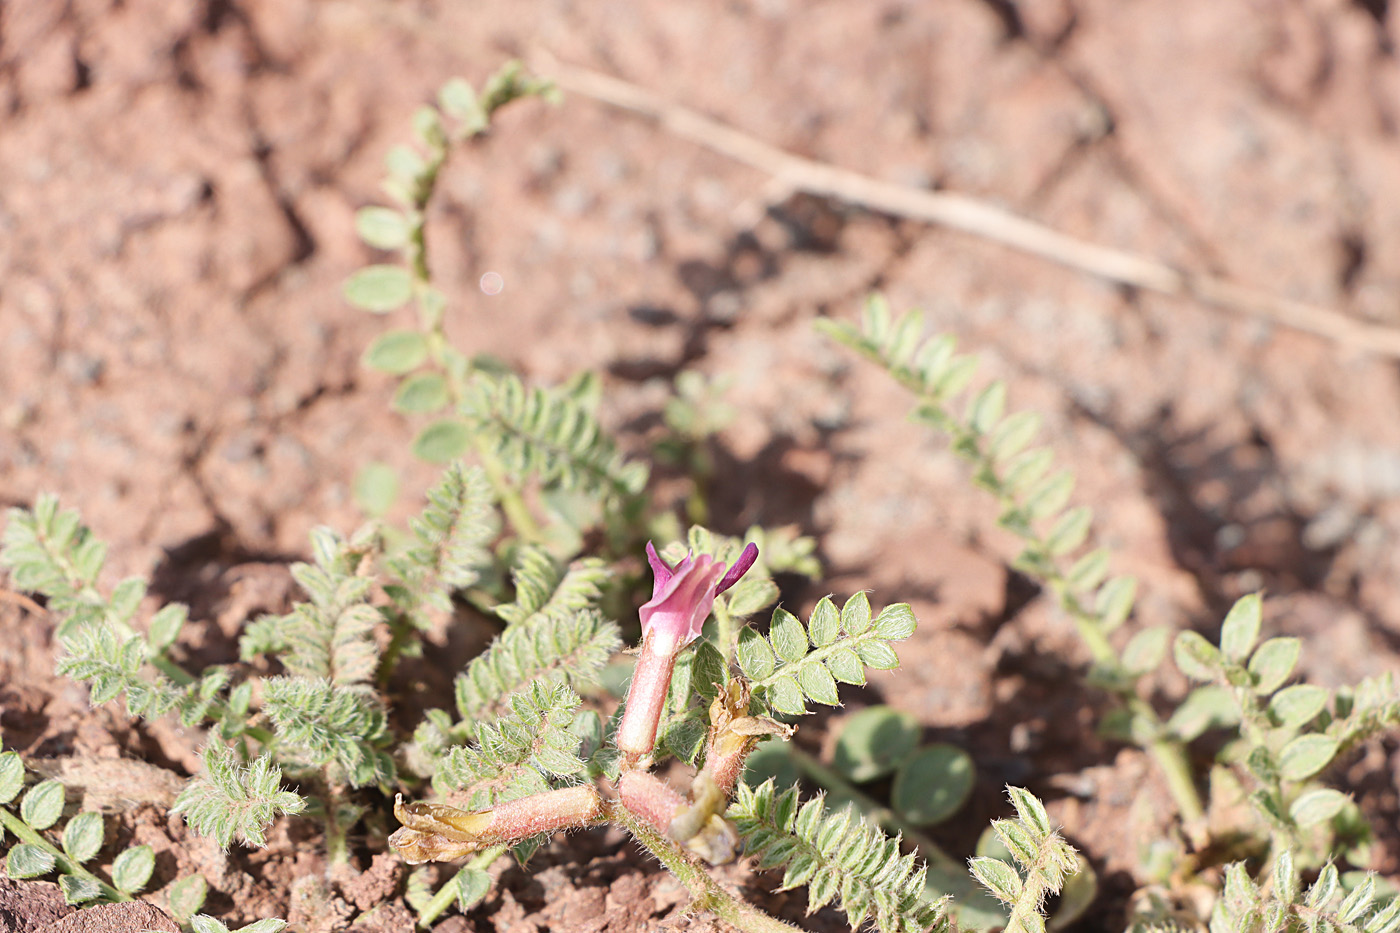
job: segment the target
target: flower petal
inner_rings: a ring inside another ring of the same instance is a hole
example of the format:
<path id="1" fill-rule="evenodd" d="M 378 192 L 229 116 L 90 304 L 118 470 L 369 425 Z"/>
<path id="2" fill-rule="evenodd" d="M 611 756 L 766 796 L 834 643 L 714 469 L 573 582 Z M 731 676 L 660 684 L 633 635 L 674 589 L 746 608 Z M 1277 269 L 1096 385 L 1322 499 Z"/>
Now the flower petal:
<path id="1" fill-rule="evenodd" d="M 646 548 L 647 559 L 653 571 L 654 577 L 654 598 L 658 593 L 673 576 L 674 572 L 658 554 L 652 542 L 648 541 Z"/>
<path id="2" fill-rule="evenodd" d="M 750 542 L 746 546 L 739 557 L 721 580 L 716 589 L 716 593 L 721 593 L 737 583 L 754 564 L 758 555 L 758 549 L 755 543 Z"/>

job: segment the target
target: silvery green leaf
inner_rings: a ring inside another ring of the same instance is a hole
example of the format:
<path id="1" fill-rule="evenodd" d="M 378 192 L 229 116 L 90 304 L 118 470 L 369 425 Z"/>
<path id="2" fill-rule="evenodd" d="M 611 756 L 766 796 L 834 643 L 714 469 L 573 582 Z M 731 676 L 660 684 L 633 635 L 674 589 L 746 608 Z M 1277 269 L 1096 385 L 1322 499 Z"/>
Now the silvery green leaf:
<path id="1" fill-rule="evenodd" d="M 781 592 L 777 585 L 770 579 L 759 577 L 743 578 L 729 593 L 727 605 L 731 615 L 737 618 L 745 618 L 758 612 L 777 601 Z"/>
<path id="2" fill-rule="evenodd" d="M 812 644 L 817 647 L 823 647 L 829 645 L 836 640 L 840 633 L 840 617 L 832 602 L 828 600 L 822 600 L 815 608 L 809 621 L 808 630 Z"/>
<path id="3" fill-rule="evenodd" d="M 114 885 L 125 894 L 135 894 L 144 888 L 149 881 L 153 871 L 155 862 L 154 850 L 148 845 L 140 845 L 124 851 L 114 860 L 111 873 Z"/>
<path id="4" fill-rule="evenodd" d="M 920 749 L 907 757 L 899 766 L 893 785 L 891 801 L 895 809 L 916 825 L 927 826 L 942 822 L 958 812 L 971 794 L 976 776 L 973 760 L 965 751 L 947 743 L 934 743 Z"/>
<path id="5" fill-rule="evenodd" d="M 265 918 L 244 926 L 239 929 L 236 933 L 279 933 L 287 926 L 287 922 L 283 920 L 274 918 Z"/>
<path id="6" fill-rule="evenodd" d="M 413 277 L 407 269 L 396 265 L 378 264 L 364 267 L 352 275 L 346 282 L 343 289 L 343 295 L 350 304 L 373 313 L 389 313 L 408 303 L 413 293 Z"/>
<path id="7" fill-rule="evenodd" d="M 1319 788 L 1306 792 L 1298 797 L 1289 808 L 1290 817 L 1300 826 L 1306 827 L 1329 820 L 1345 806 L 1349 798 L 1341 792 L 1331 788 Z"/>
<path id="8" fill-rule="evenodd" d="M 1326 906 L 1334 897 L 1340 882 L 1338 871 L 1333 863 L 1328 862 L 1319 873 L 1318 878 L 1309 889 L 1305 902 L 1308 907 L 1314 910 L 1318 910 Z"/>
<path id="9" fill-rule="evenodd" d="M 1092 509 L 1086 506 L 1080 506 L 1065 513 L 1058 519 L 1045 539 L 1045 549 L 1052 555 L 1059 556 L 1067 554 L 1078 548 L 1086 539 L 1092 523 L 1093 513 Z"/>
<path id="10" fill-rule="evenodd" d="M 189 923 L 194 933 L 229 933 L 228 928 L 220 921 L 207 915 L 200 914 L 190 918 Z"/>
<path id="11" fill-rule="evenodd" d="M 134 614 L 147 590 L 147 582 L 141 578 L 133 577 L 123 580 L 114 587 L 108 603 L 109 610 L 108 615 L 113 622 L 127 622 Z"/>
<path id="12" fill-rule="evenodd" d="M 458 906 L 461 911 L 465 912 L 482 900 L 490 890 L 491 884 L 491 878 L 485 871 L 468 866 L 459 871 L 454 880 L 457 887 Z"/>
<path id="13" fill-rule="evenodd" d="M 1236 663 L 1243 663 L 1252 650 L 1258 638 L 1262 615 L 1262 602 L 1259 594 L 1252 594 L 1241 598 L 1233 605 L 1222 624 L 1220 638 L 1220 649 L 1227 659 Z"/>
<path id="14" fill-rule="evenodd" d="M 1023 509 L 1033 522 L 1058 513 L 1068 502 L 1075 486 L 1075 476 L 1070 470 L 1062 470 L 1036 485 L 1027 492 Z"/>
<path id="15" fill-rule="evenodd" d="M 822 665 L 817 663 L 803 666 L 798 672 L 799 683 L 805 695 L 815 701 L 830 706 L 839 706 L 839 700 L 836 683 L 831 673 Z"/>
<path id="16" fill-rule="evenodd" d="M 431 462 L 444 463 L 462 456 L 471 447 L 472 433 L 470 427 L 462 419 L 449 418 L 434 422 L 426 426 L 415 438 L 412 445 L 414 454 L 421 459 Z"/>
<path id="17" fill-rule="evenodd" d="M 1000 420 L 1005 407 L 1006 395 L 1006 384 L 999 380 L 990 384 L 975 396 L 969 405 L 966 414 L 966 423 L 976 434 L 984 434 L 991 430 Z"/>
<path id="18" fill-rule="evenodd" d="M 1074 563 L 1066 576 L 1066 582 L 1071 592 L 1082 593 L 1097 587 L 1104 579 L 1108 571 L 1110 559 L 1109 551 L 1104 548 L 1098 548 L 1081 557 Z"/>
<path id="19" fill-rule="evenodd" d="M 42 847 L 29 843 L 20 843 L 11 848 L 8 854 L 6 867 L 9 877 L 16 879 L 26 879 L 40 876 L 52 870 L 55 864 L 55 857 Z"/>
<path id="20" fill-rule="evenodd" d="M 1013 414 L 1005 418 L 992 430 L 988 444 L 988 454 L 995 461 L 1001 461 L 1020 452 L 1033 438 L 1040 427 L 1042 419 L 1037 412 L 1024 411 Z"/>
<path id="21" fill-rule="evenodd" d="M 899 666 L 897 654 L 888 644 L 880 641 L 867 641 L 858 645 L 856 651 L 859 656 L 867 666 L 879 670 L 892 670 Z"/>
<path id="22" fill-rule="evenodd" d="M 1121 576 L 1110 579 L 1097 593 L 1094 604 L 1094 612 L 1099 618 L 1100 628 L 1106 633 L 1116 630 L 1127 618 L 1131 612 L 1136 594 L 1137 583 L 1135 578 L 1128 576 Z"/>
<path id="23" fill-rule="evenodd" d="M 1125 647 L 1121 659 L 1123 667 L 1131 674 L 1140 676 L 1155 670 L 1164 660 L 1170 633 L 1166 627 L 1154 626 L 1142 630 L 1135 634 Z"/>
<path id="24" fill-rule="evenodd" d="M 995 896 L 1004 903 L 1014 904 L 1023 889 L 1022 879 L 1010 865 L 997 859 L 988 857 L 974 857 L 970 862 L 969 867 L 975 878 Z"/>
<path id="25" fill-rule="evenodd" d="M 1210 684 L 1192 690 L 1174 712 L 1167 722 L 1168 730 L 1184 741 L 1192 741 L 1209 729 L 1233 726 L 1239 722 L 1239 710 L 1229 689 L 1217 685 Z"/>
<path id="26" fill-rule="evenodd" d="M 888 641 L 898 641 L 910 637 L 916 629 L 917 621 L 909 604 L 905 603 L 896 603 L 883 608 L 876 618 L 874 626 L 876 634 L 882 639 Z"/>
<path id="27" fill-rule="evenodd" d="M 1174 658 L 1178 667 L 1186 676 L 1199 681 L 1213 681 L 1222 669 L 1222 660 L 1218 649 L 1197 632 L 1191 631 L 1182 631 L 1176 638 L 1173 647 Z"/>
<path id="28" fill-rule="evenodd" d="M 833 759 L 833 767 L 853 782 L 861 783 L 875 779 L 893 771 L 902 759 L 915 749 L 920 731 L 918 721 L 910 714 L 897 711 L 888 706 L 880 705 L 862 710 L 846 720 L 837 739 Z"/>
<path id="29" fill-rule="evenodd" d="M 1324 688 L 1313 684 L 1299 684 L 1281 689 L 1270 698 L 1269 710 L 1283 727 L 1298 728 L 1308 723 L 1324 710 L 1331 693 Z"/>
<path id="30" fill-rule="evenodd" d="M 402 374 L 414 370 L 426 360 L 428 355 L 428 342 L 423 334 L 415 330 L 393 329 L 378 336 L 365 351 L 362 358 L 365 365 L 378 371 L 391 374 Z"/>
<path id="31" fill-rule="evenodd" d="M 171 886 L 169 897 L 169 908 L 172 915 L 180 923 L 185 924 L 203 907 L 207 894 L 207 883 L 201 873 L 182 877 Z"/>
<path id="32" fill-rule="evenodd" d="M 1375 876 L 1368 873 L 1361 882 L 1342 902 L 1338 910 L 1338 918 L 1345 923 L 1351 923 L 1359 920 L 1372 903 L 1375 893 Z"/>
<path id="33" fill-rule="evenodd" d="M 786 662 L 793 663 L 800 661 L 805 657 L 809 649 L 808 637 L 800 621 L 791 613 L 784 609 L 780 608 L 773 613 L 770 632 L 770 640 L 778 656 Z"/>
<path id="34" fill-rule="evenodd" d="M 401 211 L 379 206 L 364 207 L 357 212 L 355 219 L 355 231 L 368 246 L 383 250 L 398 250 L 408 243 L 411 230 L 408 217 Z"/>
<path id="35" fill-rule="evenodd" d="M 391 404 L 396 412 L 412 414 L 426 414 L 444 409 L 450 401 L 450 392 L 447 381 L 441 372 L 428 371 L 415 373 L 401 380 Z"/>
<path id="36" fill-rule="evenodd" d="M 18 753 L 11 751 L 0 754 L 0 804 L 7 804 L 16 797 L 23 788 L 24 780 L 24 767 Z"/>
<path id="37" fill-rule="evenodd" d="M 93 858 L 102 846 L 104 835 L 104 826 L 102 814 L 91 811 L 85 811 L 77 815 L 66 824 L 62 836 L 62 848 L 77 864 L 82 864 Z"/>
<path id="38" fill-rule="evenodd" d="M 65 875 L 60 876 L 58 880 L 59 886 L 64 898 L 65 902 L 71 905 L 80 905 L 94 900 L 100 896 L 102 892 L 99 883 L 95 878 L 77 875 Z"/>
<path id="39" fill-rule="evenodd" d="M 1268 640 L 1261 644 L 1249 660 L 1248 669 L 1255 679 L 1254 691 L 1260 695 L 1266 695 L 1275 691 L 1290 677 L 1299 658 L 1301 643 L 1299 639 L 1294 637 L 1277 637 Z"/>
<path id="40" fill-rule="evenodd" d="M 788 715 L 801 715 L 806 713 L 803 691 L 796 680 L 791 676 L 785 675 L 777 678 L 768 688 L 768 700 L 774 709 Z"/>
<path id="41" fill-rule="evenodd" d="M 843 605 L 841 612 L 841 623 L 843 631 L 850 635 L 863 634 L 870 629 L 872 622 L 869 600 L 864 592 L 858 592 L 849 598 Z"/>
<path id="42" fill-rule="evenodd" d="M 21 819 L 35 829 L 46 829 L 54 824 L 61 815 L 65 800 L 65 789 L 58 780 L 46 780 L 34 786 L 24 797 L 20 809 Z"/>
<path id="43" fill-rule="evenodd" d="M 776 660 L 771 645 L 753 628 L 744 628 L 739 635 L 736 653 L 742 672 L 751 681 L 761 681 L 772 675 L 776 666 Z"/>
<path id="44" fill-rule="evenodd" d="M 1307 734 L 1296 738 L 1283 747 L 1279 754 L 1279 771 L 1282 777 L 1288 780 L 1297 781 L 1305 780 L 1325 768 L 1335 756 L 1338 748 L 1338 740 L 1330 736 L 1318 734 Z"/>
<path id="45" fill-rule="evenodd" d="M 148 639 L 151 649 L 158 652 L 170 647 L 176 640 L 187 618 L 188 610 L 185 605 L 178 603 L 170 603 L 160 610 L 151 618 L 148 629 Z"/>

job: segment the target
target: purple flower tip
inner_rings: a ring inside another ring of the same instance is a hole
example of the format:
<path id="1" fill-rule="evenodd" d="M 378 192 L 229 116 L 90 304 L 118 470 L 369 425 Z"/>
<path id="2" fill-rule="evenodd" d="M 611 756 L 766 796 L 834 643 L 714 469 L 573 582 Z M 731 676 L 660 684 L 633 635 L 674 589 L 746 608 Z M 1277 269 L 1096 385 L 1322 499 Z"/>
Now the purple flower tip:
<path id="1" fill-rule="evenodd" d="M 702 627 L 712 608 L 716 595 L 735 584 L 753 565 L 759 553 L 755 544 L 748 544 L 733 565 L 727 568 L 707 554 L 690 554 L 673 569 L 657 553 L 653 544 L 649 542 L 645 551 L 655 577 L 652 599 L 642 606 L 640 612 L 644 636 L 665 654 L 673 654 L 699 636 Z"/>
<path id="2" fill-rule="evenodd" d="M 745 547 L 739 557 L 724 576 L 717 587 L 716 592 L 721 593 L 731 587 L 743 577 L 756 561 L 758 554 L 758 549 L 755 543 L 750 542 Z"/>

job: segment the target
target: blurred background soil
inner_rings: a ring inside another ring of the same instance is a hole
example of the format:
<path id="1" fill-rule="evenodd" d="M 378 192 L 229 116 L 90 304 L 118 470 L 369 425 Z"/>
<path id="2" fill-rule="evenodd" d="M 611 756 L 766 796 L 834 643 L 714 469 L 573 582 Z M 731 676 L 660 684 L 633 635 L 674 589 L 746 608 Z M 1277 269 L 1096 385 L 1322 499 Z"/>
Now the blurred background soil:
<path id="1" fill-rule="evenodd" d="M 507 59 L 542 53 L 624 78 L 792 152 L 890 181 L 975 195 L 1077 236 L 1400 328 L 1400 13 L 1386 0 L 718 0 L 391 2 L 387 0 L 21 0 L 0 5 L 0 505 L 24 505 L 51 489 L 112 545 L 108 575 L 153 574 L 150 602 L 178 597 L 227 637 L 245 616 L 286 600 L 285 563 L 306 556 L 308 529 L 359 523 L 348 485 L 365 461 L 387 460 L 408 480 L 401 518 L 434 475 L 407 452 L 416 425 L 390 411 L 391 380 L 360 367 L 359 354 L 392 321 L 349 309 L 339 294 L 345 276 L 374 257 L 353 234 L 353 212 L 376 202 L 386 150 L 409 138 L 411 113 L 454 74 L 478 83 Z M 898 310 L 916 306 L 983 359 L 983 377 L 1007 379 L 1013 407 L 1041 410 L 1059 460 L 1078 471 L 1076 500 L 1096 507 L 1098 536 L 1141 581 L 1138 622 L 1213 631 L 1233 597 L 1266 591 L 1266 633 L 1303 635 L 1306 675 L 1329 686 L 1400 667 L 1400 383 L 1395 362 L 1247 317 L 1113 286 L 983 240 L 810 197 L 773 198 L 770 179 L 622 112 L 567 95 L 560 108 L 530 101 L 504 110 L 492 137 L 449 163 L 429 223 L 430 248 L 460 346 L 501 356 L 539 383 L 593 367 L 605 375 L 608 421 L 631 451 L 644 452 L 674 375 L 683 367 L 730 379 L 739 417 L 719 438 L 713 525 L 727 532 L 792 522 L 819 539 L 828 578 L 790 603 L 869 587 L 877 604 L 909 599 L 921 621 L 896 681 L 882 675 L 851 705 L 887 701 L 975 755 L 981 780 L 966 820 L 933 834 L 963 853 L 1011 781 L 1039 792 L 1113 889 L 1126 889 L 1160 789 L 1142 757 L 1094 737 L 1101 699 L 1076 676 L 1087 658 L 1069 626 L 1008 564 L 1016 550 L 943 442 L 903 420 L 911 399 L 883 375 L 812 332 L 815 317 L 852 318 L 866 293 L 881 288 Z M 116 707 L 88 711 L 85 691 L 52 679 L 51 625 L 3 604 L 0 710 L 5 745 L 42 757 L 147 758 L 182 773 L 195 766 L 190 737 L 133 731 Z M 636 856 L 608 856 L 614 837 L 556 845 L 547 873 L 503 888 L 473 920 L 478 929 L 561 928 L 546 915 L 561 889 L 596 904 L 589 929 L 643 929 L 682 900 Z M 1382 824 L 1397 815 L 1394 742 L 1358 758 L 1343 777 Z M 281 895 L 252 880 L 213 906 L 254 919 Z M 1395 875 L 1400 852 L 1383 832 L 1375 867 Z M 476 284 L 486 271 L 502 276 L 504 291 L 488 296 Z M 618 883 L 657 905 L 638 914 Z"/>

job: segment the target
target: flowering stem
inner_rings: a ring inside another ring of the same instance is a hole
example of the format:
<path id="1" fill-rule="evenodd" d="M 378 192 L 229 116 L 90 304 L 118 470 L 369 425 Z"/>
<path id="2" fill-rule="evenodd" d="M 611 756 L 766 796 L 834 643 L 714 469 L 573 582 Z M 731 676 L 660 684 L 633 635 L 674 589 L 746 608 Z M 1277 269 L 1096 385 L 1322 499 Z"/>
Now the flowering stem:
<path id="1" fill-rule="evenodd" d="M 658 725 L 669 687 L 677 656 L 675 653 L 664 653 L 651 649 L 651 639 L 645 639 L 633 675 L 626 701 L 626 707 L 616 738 L 617 747 L 623 752 L 625 761 L 635 762 L 651 753 L 654 747 Z"/>
<path id="2" fill-rule="evenodd" d="M 798 928 L 779 920 L 748 904 L 727 891 L 716 882 L 705 869 L 688 856 L 678 845 L 660 834 L 618 802 L 610 801 L 604 804 L 609 820 L 625 827 L 634 838 L 654 855 L 691 894 L 695 902 L 694 906 L 711 912 L 745 933 L 797 933 Z"/>

